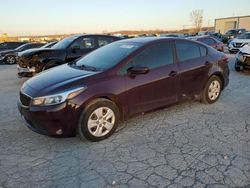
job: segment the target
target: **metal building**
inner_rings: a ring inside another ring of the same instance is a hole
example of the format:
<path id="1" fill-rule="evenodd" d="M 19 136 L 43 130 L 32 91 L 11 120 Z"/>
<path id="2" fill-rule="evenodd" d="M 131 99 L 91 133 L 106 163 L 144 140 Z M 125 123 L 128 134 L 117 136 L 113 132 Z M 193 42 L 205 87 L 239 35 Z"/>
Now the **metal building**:
<path id="1" fill-rule="evenodd" d="M 231 29 L 247 29 L 245 30 L 250 31 L 250 15 L 247 16 L 231 17 L 215 19 L 215 32 L 220 32 L 222 34 L 226 34 L 224 33 Z"/>

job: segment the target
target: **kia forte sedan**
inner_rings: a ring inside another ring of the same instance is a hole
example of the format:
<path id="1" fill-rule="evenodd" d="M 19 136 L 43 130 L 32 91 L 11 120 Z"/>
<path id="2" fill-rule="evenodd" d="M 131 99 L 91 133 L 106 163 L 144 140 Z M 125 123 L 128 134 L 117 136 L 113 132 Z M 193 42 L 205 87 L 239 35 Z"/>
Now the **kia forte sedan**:
<path id="1" fill-rule="evenodd" d="M 36 132 L 50 136 L 65 137 L 74 136 L 79 133 L 80 138 L 86 138 L 92 141 L 99 141 L 108 137 L 113 134 L 119 122 L 127 119 L 138 114 L 172 104 L 185 99 L 195 99 L 210 104 L 215 102 L 219 99 L 221 92 L 229 83 L 229 77 L 228 60 L 223 53 L 219 52 L 208 46 L 197 42 L 184 39 L 172 38 L 135 38 L 115 42 L 101 48 L 87 55 L 76 62 L 62 65 L 46 71 L 30 79 L 23 84 L 20 93 L 20 101 L 18 104 L 19 110 L 24 120 L 29 128 Z"/>

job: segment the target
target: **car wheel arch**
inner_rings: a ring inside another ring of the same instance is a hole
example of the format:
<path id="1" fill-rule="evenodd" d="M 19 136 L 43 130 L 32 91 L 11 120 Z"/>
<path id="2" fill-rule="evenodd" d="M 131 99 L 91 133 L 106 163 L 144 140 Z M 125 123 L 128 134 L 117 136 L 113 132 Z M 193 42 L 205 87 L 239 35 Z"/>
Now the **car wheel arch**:
<path id="1" fill-rule="evenodd" d="M 219 72 L 215 72 L 209 76 L 207 80 L 207 81 L 213 76 L 217 76 L 219 79 L 220 77 L 220 79 L 222 83 L 222 91 L 224 89 L 224 85 L 225 81 L 222 74 Z"/>
<path id="2" fill-rule="evenodd" d="M 43 62 L 42 70 L 46 70 L 45 67 L 50 63 L 52 63 L 56 65 L 57 66 L 61 65 L 62 63 L 57 60 L 53 59 L 49 59 L 44 61 Z"/>
<path id="3" fill-rule="evenodd" d="M 120 116 L 121 121 L 122 120 L 124 119 L 123 115 L 124 117 L 124 108 L 118 101 L 115 96 L 111 95 L 100 95 L 98 96 L 97 96 L 90 98 L 84 103 L 83 108 L 83 109 L 85 108 L 94 101 L 100 99 L 105 99 L 110 101 L 114 103 L 118 108 Z"/>

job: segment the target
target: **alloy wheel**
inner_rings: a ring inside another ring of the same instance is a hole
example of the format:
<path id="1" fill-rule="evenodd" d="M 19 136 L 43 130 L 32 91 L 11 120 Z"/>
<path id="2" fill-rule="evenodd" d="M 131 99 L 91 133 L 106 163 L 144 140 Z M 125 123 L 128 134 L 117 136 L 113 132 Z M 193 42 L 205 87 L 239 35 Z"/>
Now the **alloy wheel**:
<path id="1" fill-rule="evenodd" d="M 9 64 L 13 64 L 17 61 L 16 60 L 14 56 L 8 56 L 6 60 L 7 63 Z"/>
<path id="2" fill-rule="evenodd" d="M 217 99 L 220 94 L 221 90 L 221 86 L 219 81 L 215 80 L 214 81 L 213 80 L 209 86 L 208 91 L 208 96 L 211 101 L 213 101 Z"/>
<path id="3" fill-rule="evenodd" d="M 107 135 L 112 129 L 115 123 L 115 116 L 114 111 L 107 107 L 100 107 L 93 111 L 91 115 L 89 116 L 87 125 L 88 127 L 89 132 L 94 136 L 97 137 L 101 137 Z"/>

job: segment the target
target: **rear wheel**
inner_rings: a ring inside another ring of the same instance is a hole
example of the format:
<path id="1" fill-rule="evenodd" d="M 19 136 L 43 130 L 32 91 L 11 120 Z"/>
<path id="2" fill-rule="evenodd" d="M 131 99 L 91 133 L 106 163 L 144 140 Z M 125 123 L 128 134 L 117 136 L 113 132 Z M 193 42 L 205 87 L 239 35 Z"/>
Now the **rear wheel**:
<path id="1" fill-rule="evenodd" d="M 7 56 L 4 61 L 5 64 L 15 64 L 16 62 L 16 60 L 15 56 Z"/>
<path id="2" fill-rule="evenodd" d="M 212 76 L 208 81 L 206 84 L 206 85 L 203 91 L 202 98 L 202 102 L 207 104 L 211 104 L 216 102 L 219 98 L 221 93 L 222 87 L 222 83 L 221 79 L 217 76 Z"/>
<path id="3" fill-rule="evenodd" d="M 107 138 L 113 134 L 116 129 L 119 118 L 119 111 L 117 107 L 112 101 L 105 99 L 96 99 L 88 105 L 87 106 L 84 110 L 81 116 L 78 127 L 78 132 L 81 139 L 85 138 L 91 141 L 100 141 Z"/>

